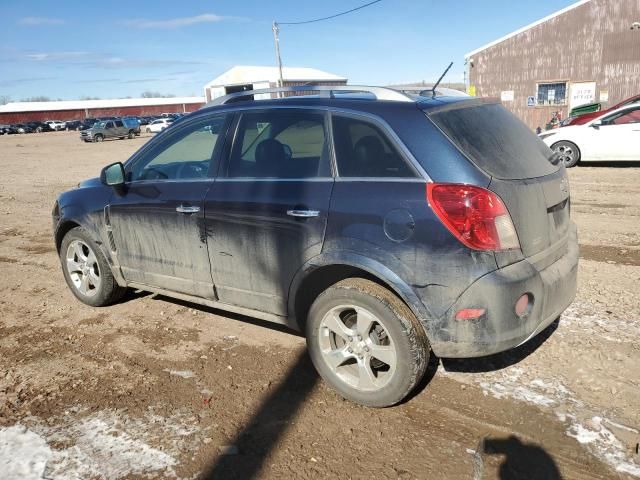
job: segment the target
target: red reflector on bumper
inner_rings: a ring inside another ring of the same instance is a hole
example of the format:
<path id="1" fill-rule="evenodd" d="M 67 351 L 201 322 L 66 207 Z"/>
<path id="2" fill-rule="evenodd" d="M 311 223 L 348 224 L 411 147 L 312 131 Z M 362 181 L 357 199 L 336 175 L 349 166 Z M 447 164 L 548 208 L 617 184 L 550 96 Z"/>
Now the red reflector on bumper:
<path id="1" fill-rule="evenodd" d="M 518 317 L 523 317 L 529 314 L 532 308 L 533 300 L 533 296 L 528 293 L 524 293 L 518 300 L 515 305 L 515 312 Z"/>
<path id="2" fill-rule="evenodd" d="M 481 317 L 486 313 L 486 309 L 464 309 L 457 312 L 455 318 L 460 321 L 463 320 L 472 320 L 477 319 Z"/>

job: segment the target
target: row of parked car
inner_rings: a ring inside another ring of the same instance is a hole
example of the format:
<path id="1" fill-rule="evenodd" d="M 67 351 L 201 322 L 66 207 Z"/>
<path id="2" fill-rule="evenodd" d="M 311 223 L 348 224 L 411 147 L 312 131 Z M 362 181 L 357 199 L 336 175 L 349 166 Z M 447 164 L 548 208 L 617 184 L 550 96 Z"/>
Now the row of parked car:
<path id="1" fill-rule="evenodd" d="M 87 118 L 83 120 L 72 120 L 62 121 L 58 120 L 34 121 L 14 124 L 0 125 L 0 135 L 35 133 L 66 130 L 83 131 L 90 129 L 98 122 L 103 121 L 114 121 L 118 119 L 123 119 L 131 124 L 133 121 L 137 122 L 138 130 L 137 134 L 140 133 L 140 126 L 147 126 L 146 131 L 155 133 L 162 130 L 171 123 L 185 115 L 180 113 L 166 113 L 156 116 L 136 116 Z"/>

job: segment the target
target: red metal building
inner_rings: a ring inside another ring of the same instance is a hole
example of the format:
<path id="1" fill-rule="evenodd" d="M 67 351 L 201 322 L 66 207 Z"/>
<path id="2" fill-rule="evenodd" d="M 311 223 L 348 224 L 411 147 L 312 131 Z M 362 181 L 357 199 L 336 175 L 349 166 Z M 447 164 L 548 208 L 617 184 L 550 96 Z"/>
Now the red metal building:
<path id="1" fill-rule="evenodd" d="M 59 120 L 63 121 L 74 120 L 82 120 L 90 117 L 115 116 L 125 116 L 130 115 L 135 116 L 158 115 L 162 113 L 182 113 L 195 111 L 205 104 L 204 97 L 175 97 L 173 98 L 141 98 L 69 101 L 33 102 L 16 102 L 0 106 L 0 124 L 7 124 L 22 123 L 30 121 Z"/>

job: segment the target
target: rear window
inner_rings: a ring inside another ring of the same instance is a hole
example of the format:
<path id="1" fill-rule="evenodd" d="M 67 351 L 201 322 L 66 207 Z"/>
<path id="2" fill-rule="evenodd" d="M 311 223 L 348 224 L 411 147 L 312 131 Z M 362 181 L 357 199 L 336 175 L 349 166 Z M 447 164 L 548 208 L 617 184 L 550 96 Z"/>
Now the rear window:
<path id="1" fill-rule="evenodd" d="M 452 140 L 455 145 L 473 161 L 476 166 L 488 174 L 499 179 L 517 179 L 541 177 L 556 172 L 559 168 L 559 163 L 552 164 L 554 153 L 522 122 L 499 104 L 477 104 L 472 106 L 448 108 L 428 114 L 429 118 Z"/>

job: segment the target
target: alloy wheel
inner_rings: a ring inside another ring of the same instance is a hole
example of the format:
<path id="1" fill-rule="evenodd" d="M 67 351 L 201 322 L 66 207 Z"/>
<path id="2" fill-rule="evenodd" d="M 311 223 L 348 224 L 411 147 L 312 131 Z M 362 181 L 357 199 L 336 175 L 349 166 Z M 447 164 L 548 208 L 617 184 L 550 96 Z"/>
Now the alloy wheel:
<path id="1" fill-rule="evenodd" d="M 383 322 L 372 313 L 362 307 L 349 305 L 342 305 L 331 309 L 322 319 L 318 339 L 323 359 L 334 374 L 342 381 L 351 387 L 361 391 L 376 391 L 382 389 L 391 379 L 395 372 L 397 364 L 397 357 L 395 344 Z"/>
<path id="2" fill-rule="evenodd" d="M 98 293 L 101 283 L 100 268 L 95 254 L 89 246 L 84 242 L 80 240 L 74 240 L 69 244 L 66 254 L 66 266 L 67 272 L 74 286 L 78 292 L 87 297 L 92 297 Z"/>
<path id="3" fill-rule="evenodd" d="M 562 144 L 555 148 L 555 151 L 559 156 L 564 165 L 573 165 L 576 153 L 570 145 Z"/>

